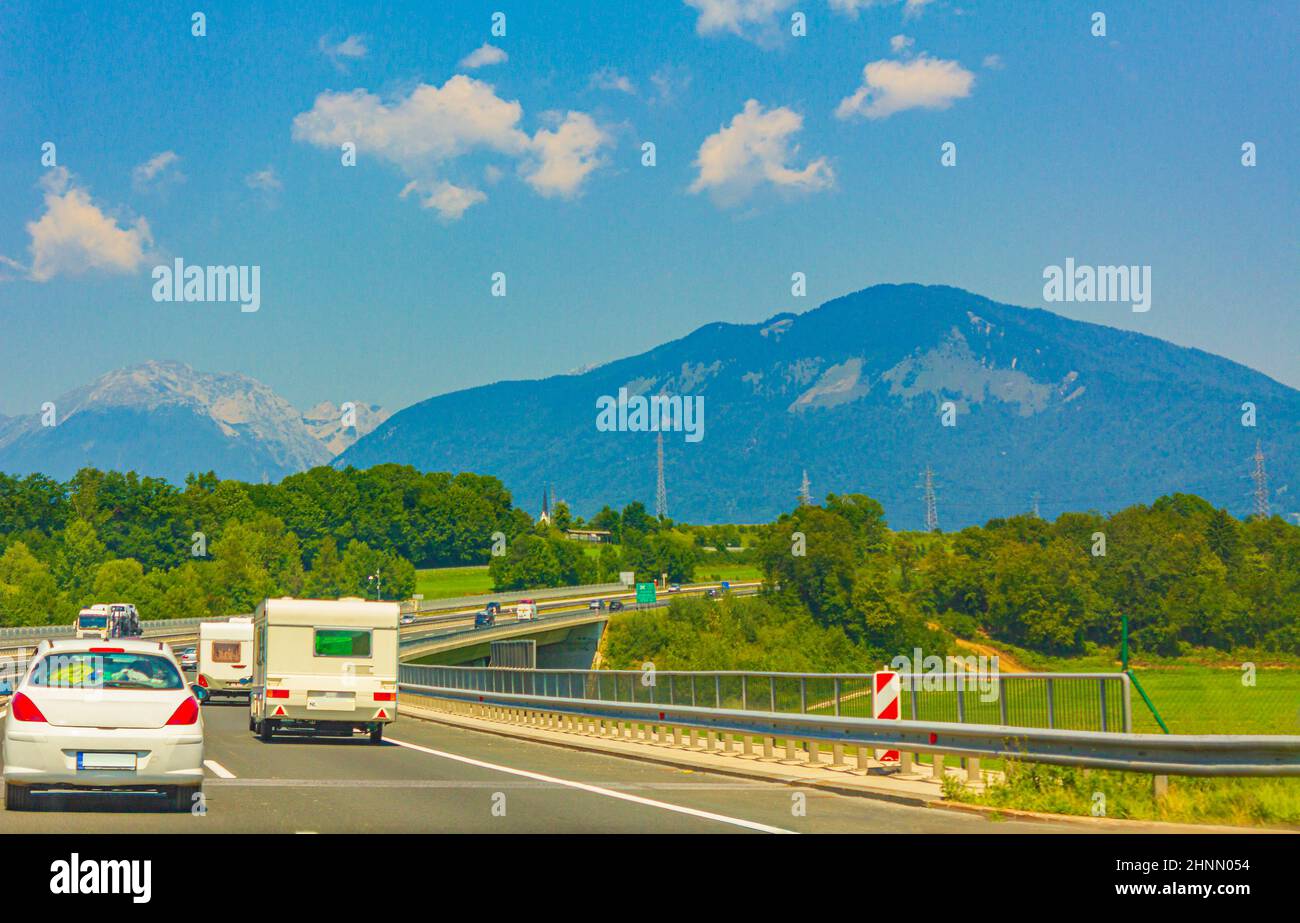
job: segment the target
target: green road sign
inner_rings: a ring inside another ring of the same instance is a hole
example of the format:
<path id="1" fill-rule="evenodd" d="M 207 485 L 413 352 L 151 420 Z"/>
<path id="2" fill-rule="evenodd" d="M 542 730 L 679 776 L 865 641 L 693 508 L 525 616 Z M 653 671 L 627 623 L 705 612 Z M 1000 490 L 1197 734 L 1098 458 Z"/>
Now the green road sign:
<path id="1" fill-rule="evenodd" d="M 638 582 L 636 585 L 636 603 L 654 603 L 656 600 L 656 585 L 652 582 Z"/>

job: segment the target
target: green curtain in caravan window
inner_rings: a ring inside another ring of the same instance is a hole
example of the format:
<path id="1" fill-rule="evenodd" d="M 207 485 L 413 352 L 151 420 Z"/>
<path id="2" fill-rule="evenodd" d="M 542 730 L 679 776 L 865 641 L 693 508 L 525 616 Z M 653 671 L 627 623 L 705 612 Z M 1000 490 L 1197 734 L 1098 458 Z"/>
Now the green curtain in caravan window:
<path id="1" fill-rule="evenodd" d="M 354 629 L 338 629 L 316 628 L 314 638 L 315 656 L 334 656 L 367 657 L 371 656 L 371 634 L 370 630 Z"/>

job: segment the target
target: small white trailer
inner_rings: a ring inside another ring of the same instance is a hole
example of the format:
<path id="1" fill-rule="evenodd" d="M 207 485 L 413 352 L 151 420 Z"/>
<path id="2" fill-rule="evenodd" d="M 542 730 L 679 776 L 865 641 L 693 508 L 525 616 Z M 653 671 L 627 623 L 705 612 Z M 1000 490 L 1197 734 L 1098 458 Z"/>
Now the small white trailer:
<path id="1" fill-rule="evenodd" d="M 384 725 L 396 721 L 400 606 L 395 602 L 367 601 L 355 597 L 335 600 L 302 600 L 289 598 L 267 599 L 257 607 L 253 620 L 254 666 L 250 703 L 250 729 L 266 742 L 279 730 L 301 729 L 318 734 L 351 734 L 356 730 L 367 731 L 373 743 L 381 743 Z"/>
<path id="2" fill-rule="evenodd" d="M 225 622 L 200 622 L 197 658 L 197 684 L 209 690 L 209 695 L 228 695 L 245 697 L 249 695 L 253 679 L 253 619 L 249 617 L 234 617 Z"/>

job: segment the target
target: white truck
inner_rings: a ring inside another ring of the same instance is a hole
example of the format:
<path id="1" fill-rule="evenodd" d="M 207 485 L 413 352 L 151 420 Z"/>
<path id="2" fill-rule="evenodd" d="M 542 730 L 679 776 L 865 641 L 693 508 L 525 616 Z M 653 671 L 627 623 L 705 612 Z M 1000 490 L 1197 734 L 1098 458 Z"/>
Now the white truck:
<path id="1" fill-rule="evenodd" d="M 258 606 L 253 619 L 254 668 L 250 694 L 250 728 L 262 741 L 270 741 L 278 730 L 303 729 L 312 733 L 352 735 L 355 730 L 368 731 L 371 743 L 381 743 L 384 725 L 396 721 L 400 604 L 351 598 L 335 600 L 300 600 L 286 597 L 266 600 Z"/>
<path id="2" fill-rule="evenodd" d="M 234 617 L 225 622 L 202 622 L 199 626 L 196 683 L 209 690 L 209 695 L 227 695 L 245 697 L 249 695 L 253 679 L 253 619 L 249 617 Z"/>

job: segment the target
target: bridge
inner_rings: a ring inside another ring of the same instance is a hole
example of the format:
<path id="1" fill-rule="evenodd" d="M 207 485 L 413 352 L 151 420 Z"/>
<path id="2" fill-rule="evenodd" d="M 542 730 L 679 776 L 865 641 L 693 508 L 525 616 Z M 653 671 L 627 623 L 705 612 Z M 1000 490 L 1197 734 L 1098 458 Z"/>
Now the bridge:
<path id="1" fill-rule="evenodd" d="M 1006 674 L 994 678 L 996 697 L 978 694 L 986 677 L 946 673 L 932 690 L 924 675 L 902 675 L 902 721 L 873 720 L 871 674 L 819 674 L 595 670 L 590 662 L 610 613 L 588 608 L 593 599 L 627 598 L 625 588 L 558 591 L 540 603 L 536 621 L 515 622 L 506 612 L 492 628 L 473 628 L 473 614 L 486 598 L 435 604 L 402 630 L 399 719 L 378 748 L 358 739 L 282 736 L 265 743 L 249 734 L 246 705 L 211 702 L 204 707 L 206 770 L 204 811 L 197 815 L 169 814 L 154 795 L 51 794 L 38 812 L 0 812 L 0 832 L 752 832 L 1078 832 L 1070 820 L 991 822 L 979 813 L 940 809 L 944 784 L 982 785 L 1009 758 L 1069 766 L 1121 769 L 1150 773 L 1157 793 L 1167 775 L 1300 775 L 1300 737 L 1133 735 L 1128 678 L 1122 674 Z M 510 669 L 490 665 L 490 642 L 523 638 L 537 643 L 537 668 Z M 1167 825 L 1130 824 L 1115 831 L 1158 831 Z M 877 760 L 882 749 L 899 750 L 898 765 Z M 682 596 L 706 592 L 703 585 L 683 588 Z"/>

